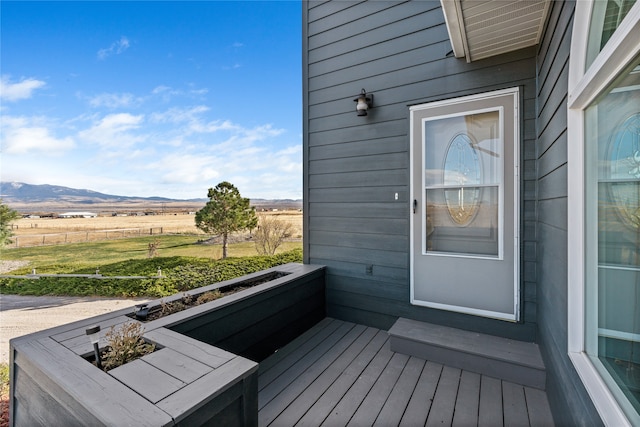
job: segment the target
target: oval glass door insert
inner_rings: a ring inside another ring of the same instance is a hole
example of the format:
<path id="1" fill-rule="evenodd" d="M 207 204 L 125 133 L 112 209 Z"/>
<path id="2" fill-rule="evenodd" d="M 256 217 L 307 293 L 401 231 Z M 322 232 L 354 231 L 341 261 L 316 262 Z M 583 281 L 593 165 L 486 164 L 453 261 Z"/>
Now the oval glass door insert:
<path id="1" fill-rule="evenodd" d="M 480 161 L 472 140 L 467 134 L 461 133 L 453 137 L 446 151 L 443 168 L 443 184 L 448 187 L 444 191 L 444 195 L 448 213 L 453 222 L 459 226 L 465 226 L 471 223 L 478 211 L 480 204 L 481 189 L 478 185 L 482 182 L 482 173 Z"/>

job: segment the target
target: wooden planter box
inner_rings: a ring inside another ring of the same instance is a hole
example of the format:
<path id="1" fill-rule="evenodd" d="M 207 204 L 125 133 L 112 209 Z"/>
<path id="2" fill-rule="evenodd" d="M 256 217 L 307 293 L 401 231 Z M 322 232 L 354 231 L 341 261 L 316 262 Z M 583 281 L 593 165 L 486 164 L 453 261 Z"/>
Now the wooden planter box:
<path id="1" fill-rule="evenodd" d="M 193 290 L 192 294 L 228 286 L 274 271 L 290 273 L 285 276 L 144 324 L 144 340 L 157 344 L 157 351 L 108 372 L 99 370 L 87 360 L 94 351 L 85 334 L 86 328 L 99 324 L 104 335 L 111 326 L 134 320 L 127 316 L 133 311 L 128 308 L 11 340 L 11 382 L 10 423 L 15 426 L 58 425 L 118 425 L 155 426 L 212 424 L 221 425 L 257 426 L 258 403 L 257 378 L 258 362 L 325 317 L 324 267 L 296 264 L 288 264 L 232 280 Z M 181 298 L 181 294 L 165 300 Z M 107 344 L 102 337 L 100 347 Z"/>

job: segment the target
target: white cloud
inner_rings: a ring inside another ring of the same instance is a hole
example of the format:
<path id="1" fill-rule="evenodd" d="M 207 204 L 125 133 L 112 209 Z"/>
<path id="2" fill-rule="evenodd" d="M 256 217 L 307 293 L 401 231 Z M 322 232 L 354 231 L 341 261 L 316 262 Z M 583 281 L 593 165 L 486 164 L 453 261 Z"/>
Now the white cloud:
<path id="1" fill-rule="evenodd" d="M 126 107 L 130 107 L 139 105 L 143 102 L 143 98 L 136 97 L 130 93 L 103 93 L 87 98 L 90 106 L 95 108 L 104 107 L 111 109 Z"/>
<path id="2" fill-rule="evenodd" d="M 7 101 L 14 101 L 31 98 L 34 91 L 45 86 L 46 82 L 32 78 L 24 78 L 19 82 L 11 82 L 10 77 L 4 74 L 0 80 L 0 99 Z"/>
<path id="3" fill-rule="evenodd" d="M 115 54 L 120 54 L 129 49 L 130 43 L 127 37 L 121 35 L 120 39 L 112 43 L 109 47 L 98 50 L 97 54 L 98 60 L 104 60 L 108 57 Z"/>
<path id="4" fill-rule="evenodd" d="M 150 117 L 150 121 L 157 123 L 186 123 L 200 120 L 199 119 L 199 115 L 208 111 L 210 109 L 203 105 L 197 106 L 186 108 L 180 108 L 176 107 L 160 113 L 153 113 Z"/>
<path id="5" fill-rule="evenodd" d="M 56 138 L 49 129 L 50 125 L 43 120 L 36 118 L 16 117 L 4 116 L 2 122 L 2 147 L 3 153 L 11 155 L 17 155 L 35 153 L 49 155 L 59 155 L 71 149 L 75 146 L 74 140 L 70 137 Z"/>
<path id="6" fill-rule="evenodd" d="M 99 120 L 90 128 L 79 132 L 79 136 L 84 139 L 98 144 L 104 147 L 109 147 L 118 149 L 129 147 L 134 144 L 143 140 L 143 137 L 131 133 L 140 127 L 144 120 L 144 115 L 139 115 L 135 116 L 128 113 L 119 113 L 117 114 L 110 114 Z"/>
<path id="7" fill-rule="evenodd" d="M 164 102 L 169 102 L 173 97 L 177 97 L 200 98 L 207 94 L 209 90 L 205 88 L 197 89 L 193 88 L 185 90 L 180 89 L 176 89 L 165 85 L 159 85 L 153 89 L 151 93 L 154 95 L 160 96 Z"/>

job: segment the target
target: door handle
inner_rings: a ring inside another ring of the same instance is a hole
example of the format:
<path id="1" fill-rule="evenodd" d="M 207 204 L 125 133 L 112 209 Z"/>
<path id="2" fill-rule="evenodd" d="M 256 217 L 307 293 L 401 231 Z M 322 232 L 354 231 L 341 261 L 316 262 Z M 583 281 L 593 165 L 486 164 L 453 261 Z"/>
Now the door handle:
<path id="1" fill-rule="evenodd" d="M 417 210 L 418 203 L 417 199 L 414 199 L 413 204 L 413 211 L 414 215 L 416 212 L 416 208 Z"/>

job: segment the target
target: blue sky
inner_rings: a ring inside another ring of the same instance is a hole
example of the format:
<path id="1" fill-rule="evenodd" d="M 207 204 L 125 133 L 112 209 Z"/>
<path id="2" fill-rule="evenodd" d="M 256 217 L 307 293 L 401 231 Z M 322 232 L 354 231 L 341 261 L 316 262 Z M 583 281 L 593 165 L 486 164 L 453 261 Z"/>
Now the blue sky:
<path id="1" fill-rule="evenodd" d="M 243 196 L 254 198 L 302 198 L 301 1 L 246 1 L 38 2 L 0 2 L 0 56 L 1 180 L 59 185 L 127 196 L 158 196 L 182 199 L 206 197 L 207 189 L 225 180 L 237 186 Z"/>

